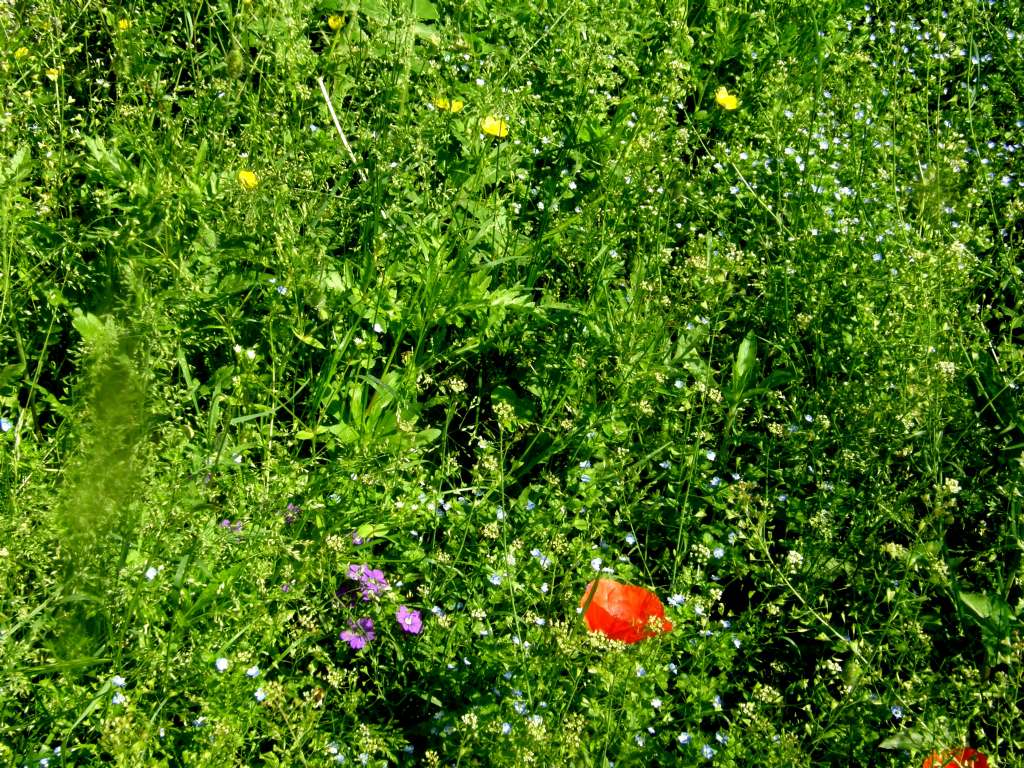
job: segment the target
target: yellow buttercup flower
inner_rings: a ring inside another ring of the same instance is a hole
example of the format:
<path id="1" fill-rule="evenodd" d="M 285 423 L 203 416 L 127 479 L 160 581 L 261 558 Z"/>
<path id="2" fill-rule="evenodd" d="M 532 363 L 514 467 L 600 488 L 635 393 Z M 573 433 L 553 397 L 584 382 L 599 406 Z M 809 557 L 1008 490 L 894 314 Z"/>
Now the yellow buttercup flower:
<path id="1" fill-rule="evenodd" d="M 26 57 L 29 53 L 29 48 L 22 46 L 17 49 L 14 53 L 15 59 L 20 59 Z"/>
<path id="2" fill-rule="evenodd" d="M 441 110 L 448 111 L 452 113 L 456 113 L 460 111 L 464 108 L 464 102 L 459 99 L 449 99 L 445 97 L 436 97 L 433 102 L 434 106 Z"/>
<path id="3" fill-rule="evenodd" d="M 259 180 L 255 173 L 249 170 L 240 170 L 238 173 L 238 179 L 239 183 L 244 190 L 249 191 L 253 190 L 258 186 Z"/>
<path id="4" fill-rule="evenodd" d="M 492 115 L 488 115 L 481 120 L 481 130 L 488 135 L 499 138 L 503 138 L 507 136 L 509 131 L 509 127 L 507 122 L 499 118 Z"/>
<path id="5" fill-rule="evenodd" d="M 738 105 L 738 99 L 734 94 L 730 94 L 725 86 L 721 86 L 716 90 L 715 99 L 717 104 L 724 109 L 729 111 L 737 109 Z"/>
<path id="6" fill-rule="evenodd" d="M 339 15 L 330 15 L 327 20 L 327 24 L 332 31 L 338 31 L 342 27 L 344 19 Z"/>
<path id="7" fill-rule="evenodd" d="M 54 68 L 48 68 L 45 73 L 48 78 L 53 81 L 56 81 L 60 73 L 58 69 Z"/>
<path id="8" fill-rule="evenodd" d="M 129 30 L 132 26 L 132 21 L 126 18 L 121 18 L 117 23 L 118 29 L 122 32 Z"/>

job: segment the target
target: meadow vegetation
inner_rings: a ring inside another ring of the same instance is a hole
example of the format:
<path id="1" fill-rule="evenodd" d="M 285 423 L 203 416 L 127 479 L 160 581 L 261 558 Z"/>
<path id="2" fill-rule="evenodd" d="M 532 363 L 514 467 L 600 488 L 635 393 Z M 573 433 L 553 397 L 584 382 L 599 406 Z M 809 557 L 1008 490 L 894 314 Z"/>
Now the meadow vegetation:
<path id="1" fill-rule="evenodd" d="M 997 766 L 1024 766 L 1022 451 L 1024 10 L 1008 0 L 600 2 L 529 0 L 168 0 L 157 3 L 5 0 L 0 18 L 0 765 L 46 766 L 919 766 L 932 751 L 971 745 Z M 598 576 L 655 590 L 673 629 L 628 646 L 587 630 L 578 611 L 587 583 Z"/>

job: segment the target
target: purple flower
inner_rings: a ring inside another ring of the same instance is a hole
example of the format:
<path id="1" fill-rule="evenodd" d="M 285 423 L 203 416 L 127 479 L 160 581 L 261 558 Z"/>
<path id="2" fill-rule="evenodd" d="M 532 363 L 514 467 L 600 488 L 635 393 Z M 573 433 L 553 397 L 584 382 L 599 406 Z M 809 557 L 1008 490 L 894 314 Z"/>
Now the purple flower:
<path id="1" fill-rule="evenodd" d="M 367 600 L 388 588 L 388 584 L 382 571 L 378 569 L 368 569 L 361 580 L 363 599 Z"/>
<path id="2" fill-rule="evenodd" d="M 352 649 L 362 649 L 369 642 L 375 638 L 374 625 L 372 619 L 368 617 L 365 617 L 349 623 L 349 629 L 343 631 L 339 634 L 340 639 L 348 643 Z"/>
<path id="3" fill-rule="evenodd" d="M 220 523 L 220 527 L 224 528 L 228 528 L 231 526 L 231 522 L 229 519 L 225 518 Z"/>
<path id="4" fill-rule="evenodd" d="M 293 523 L 301 512 L 301 508 L 290 502 L 287 505 L 284 520 L 287 525 Z"/>
<path id="5" fill-rule="evenodd" d="M 368 601 L 372 598 L 388 588 L 388 584 L 381 570 L 368 568 L 365 564 L 350 564 L 347 572 L 348 578 L 359 582 L 361 593 L 364 601 Z"/>
<path id="6" fill-rule="evenodd" d="M 411 610 L 404 605 L 401 605 L 396 612 L 396 617 L 401 627 L 405 632 L 413 634 L 419 634 L 422 630 L 422 619 L 419 610 Z"/>

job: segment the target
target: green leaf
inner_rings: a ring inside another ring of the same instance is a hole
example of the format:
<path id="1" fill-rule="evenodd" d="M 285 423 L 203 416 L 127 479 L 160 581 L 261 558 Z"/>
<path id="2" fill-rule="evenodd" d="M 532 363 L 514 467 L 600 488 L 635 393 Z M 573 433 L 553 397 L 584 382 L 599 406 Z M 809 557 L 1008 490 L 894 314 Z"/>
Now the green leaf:
<path id="1" fill-rule="evenodd" d="M 733 390 L 735 395 L 739 395 L 744 390 L 756 363 L 757 349 L 756 337 L 750 331 L 742 341 L 737 352 L 733 372 Z"/>
<path id="2" fill-rule="evenodd" d="M 23 374 L 25 370 L 25 366 L 19 363 L 7 365 L 0 370 L 0 389 L 4 389 L 12 382 L 20 378 Z"/>
<path id="3" fill-rule="evenodd" d="M 925 747 L 930 743 L 931 739 L 926 735 L 920 732 L 911 730 L 904 730 L 882 741 L 878 746 L 882 749 L 890 750 L 919 749 Z"/>
<path id="4" fill-rule="evenodd" d="M 978 593 L 966 593 L 962 592 L 958 594 L 959 599 L 971 610 L 981 618 L 986 619 L 990 617 L 992 613 L 992 608 L 990 600 L 986 595 Z"/>
<path id="5" fill-rule="evenodd" d="M 435 5 L 429 0 L 413 0 L 413 13 L 416 18 L 425 21 L 433 21 L 439 19 L 439 13 Z"/>
<path id="6" fill-rule="evenodd" d="M 293 334 L 301 341 L 306 344 L 317 349 L 324 350 L 325 346 L 315 338 L 304 333 L 293 327 L 292 330 Z"/>

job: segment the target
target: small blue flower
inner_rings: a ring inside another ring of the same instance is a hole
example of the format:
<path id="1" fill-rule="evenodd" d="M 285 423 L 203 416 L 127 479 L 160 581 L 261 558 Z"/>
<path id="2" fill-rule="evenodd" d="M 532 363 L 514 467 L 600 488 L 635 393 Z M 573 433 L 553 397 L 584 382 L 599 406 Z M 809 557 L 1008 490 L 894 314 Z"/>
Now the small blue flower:
<path id="1" fill-rule="evenodd" d="M 893 717 L 898 720 L 903 718 L 903 710 L 901 706 L 896 705 L 891 707 L 891 712 Z"/>
<path id="2" fill-rule="evenodd" d="M 682 731 L 677 738 L 677 739 L 681 745 L 688 745 L 690 742 L 690 735 L 687 731 Z"/>
<path id="3" fill-rule="evenodd" d="M 710 745 L 705 745 L 702 749 L 702 753 L 705 758 L 710 759 L 717 753 Z"/>
<path id="4" fill-rule="evenodd" d="M 717 455 L 715 451 L 713 450 L 708 450 L 706 453 L 706 457 L 708 461 L 713 461 L 715 460 Z"/>
<path id="5" fill-rule="evenodd" d="M 259 702 L 263 702 L 266 698 L 266 693 L 262 688 L 258 688 L 253 694 L 255 699 Z"/>
<path id="6" fill-rule="evenodd" d="M 625 541 L 627 545 L 631 546 L 636 544 L 636 537 L 631 533 L 625 535 Z"/>
<path id="7" fill-rule="evenodd" d="M 712 553 L 716 559 L 721 559 L 725 553 L 724 548 L 720 547 L 715 547 Z"/>
<path id="8" fill-rule="evenodd" d="M 10 420 L 5 417 L 0 417 L 0 431 L 5 433 L 9 431 L 13 428 L 13 424 Z"/>

